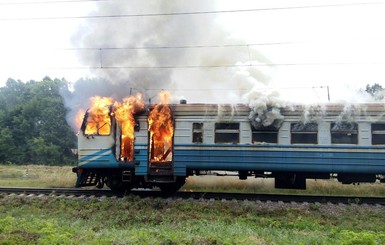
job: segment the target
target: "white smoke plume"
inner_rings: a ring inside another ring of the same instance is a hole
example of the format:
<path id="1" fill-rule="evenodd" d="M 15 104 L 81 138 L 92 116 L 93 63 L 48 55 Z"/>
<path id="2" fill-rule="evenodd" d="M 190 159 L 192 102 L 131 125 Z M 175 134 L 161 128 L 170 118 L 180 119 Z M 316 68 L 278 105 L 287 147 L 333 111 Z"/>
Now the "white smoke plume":
<path id="1" fill-rule="evenodd" d="M 195 14 L 193 15 L 171 15 L 121 18 L 119 17 L 87 19 L 83 25 L 73 37 L 74 46 L 80 49 L 79 56 L 80 61 L 86 66 L 93 67 L 94 74 L 97 79 L 81 79 L 74 84 L 72 95 L 65 98 L 67 107 L 72 111 L 68 117 L 72 119 L 79 108 L 87 109 L 89 98 L 93 96 L 107 96 L 120 100 L 134 92 L 141 92 L 145 100 L 154 99 L 161 89 L 170 90 L 173 98 L 186 98 L 189 104 L 194 102 L 209 103 L 230 103 L 249 102 L 245 96 L 251 89 L 259 86 L 266 87 L 269 80 L 268 67 L 248 66 L 252 64 L 267 64 L 269 60 L 241 40 L 236 39 L 217 22 L 215 14 Z M 140 14 L 188 12 L 216 10 L 217 6 L 213 1 L 196 0 L 192 1 L 140 0 L 114 1 L 98 2 L 96 10 L 89 15 L 96 16 L 108 16 Z M 187 46 L 191 48 L 181 48 Z"/>
<path id="2" fill-rule="evenodd" d="M 266 127 L 272 125 L 279 129 L 282 123 L 284 118 L 281 112 L 281 108 L 282 108 L 288 105 L 287 102 L 282 101 L 279 97 L 279 93 L 273 91 L 269 93 L 265 92 L 263 93 L 253 88 L 249 93 L 245 94 L 245 99 L 249 102 L 249 106 L 251 110 L 249 117 L 253 126 L 257 129 L 262 127 Z"/>
<path id="3" fill-rule="evenodd" d="M 315 122 L 323 120 L 323 119 L 326 115 L 326 105 L 324 104 L 311 104 L 307 105 L 304 105 L 304 108 L 302 116 L 301 121 L 303 124 Z"/>
<path id="4" fill-rule="evenodd" d="M 257 69 L 251 67 L 246 69 L 215 67 L 219 66 L 230 66 L 247 64 L 252 61 L 264 63 L 269 61 L 253 49 L 245 46 L 237 47 L 221 47 L 221 45 L 244 44 L 241 40 L 236 40 L 231 37 L 231 33 L 225 31 L 216 20 L 216 15 L 204 14 L 200 15 L 187 15 L 143 17 L 90 19 L 86 23 L 73 38 L 75 45 L 79 48 L 97 48 L 92 51 L 82 51 L 79 58 L 85 65 L 99 67 L 95 71 L 97 76 L 105 79 L 108 83 L 126 88 L 130 87 L 140 91 L 151 97 L 159 91 L 153 91 L 159 89 L 173 89 L 172 93 L 180 94 L 181 91 L 192 88 L 201 89 L 205 91 L 214 90 L 214 99 L 220 98 L 224 94 L 218 95 L 218 91 L 227 89 L 238 96 L 242 90 L 250 89 L 250 83 L 265 82 L 266 77 Z M 167 13 L 216 10 L 215 2 L 209 1 L 194 1 L 182 2 L 153 0 L 145 1 L 134 0 L 129 2 L 123 1 L 111 1 L 98 4 L 99 8 L 92 14 L 100 16 L 139 13 Z M 155 47 L 169 47 L 202 46 L 218 45 L 220 47 L 194 48 L 152 48 Z M 206 103 L 209 98 L 202 98 Z M 228 95 L 232 93 L 224 93 Z"/>
<path id="5" fill-rule="evenodd" d="M 270 61 L 242 40 L 236 39 L 218 22 L 216 14 L 165 15 L 130 17 L 115 17 L 119 15 L 192 12 L 218 10 L 215 1 L 197 0 L 177 1 L 155 0 L 133 0 L 129 1 L 98 1 L 95 10 L 89 15 L 96 16 L 111 16 L 111 18 L 91 18 L 86 20 L 83 25 L 73 37 L 73 45 L 79 49 L 79 59 L 86 67 L 94 67 L 93 72 L 96 79 L 81 79 L 74 84 L 72 94 L 65 97 L 66 106 L 71 110 L 67 118 L 72 126 L 77 109 L 88 109 L 90 96 L 108 96 L 118 100 L 140 91 L 145 101 L 154 100 L 161 89 L 170 90 L 173 99 L 184 98 L 189 103 L 247 103 L 252 110 L 250 116 L 255 127 L 273 125 L 278 127 L 283 118 L 280 109 L 288 105 L 276 91 L 270 90 L 270 67 L 266 66 Z"/>

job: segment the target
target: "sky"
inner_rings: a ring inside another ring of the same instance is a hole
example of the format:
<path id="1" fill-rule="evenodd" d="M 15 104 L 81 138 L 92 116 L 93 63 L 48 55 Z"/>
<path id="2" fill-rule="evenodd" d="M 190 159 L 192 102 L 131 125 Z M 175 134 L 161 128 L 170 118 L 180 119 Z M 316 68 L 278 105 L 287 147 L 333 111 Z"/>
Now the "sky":
<path id="1" fill-rule="evenodd" d="M 273 97 L 277 96 L 285 99 L 314 102 L 359 100 L 356 91 L 365 88 L 367 84 L 378 83 L 385 87 L 385 47 L 384 43 L 385 1 L 357 0 L 309 0 L 305 1 L 287 0 L 258 1 L 246 0 L 196 1 L 118 0 L 0 0 L 0 86 L 4 86 L 8 78 L 19 79 L 23 81 L 40 80 L 45 76 L 53 78 L 64 78 L 80 90 L 79 79 L 97 77 L 110 80 L 113 88 L 121 86 L 147 93 L 150 98 L 162 89 L 170 90 L 179 99 L 183 98 L 191 102 L 235 102 L 263 94 Z M 99 89 L 105 91 L 105 87 Z"/>

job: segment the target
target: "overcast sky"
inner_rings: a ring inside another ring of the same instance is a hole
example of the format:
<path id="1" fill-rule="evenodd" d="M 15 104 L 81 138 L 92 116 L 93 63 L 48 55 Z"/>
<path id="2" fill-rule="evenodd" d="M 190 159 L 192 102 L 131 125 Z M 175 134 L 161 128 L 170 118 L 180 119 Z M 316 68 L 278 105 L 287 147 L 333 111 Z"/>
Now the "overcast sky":
<path id="1" fill-rule="evenodd" d="M 65 78 L 74 84 L 80 77 L 92 77 L 98 75 L 98 66 L 108 66 L 108 53 L 96 49 L 101 48 L 123 48 L 120 42 L 108 42 L 108 39 L 113 39 L 114 33 L 97 33 L 96 22 L 120 20 L 115 33 L 120 32 L 119 27 L 127 19 L 127 25 L 119 35 L 124 36 L 124 30 L 137 30 L 151 22 L 157 23 L 162 16 L 147 16 L 153 14 L 188 13 L 184 15 L 171 15 L 166 17 L 178 23 L 180 17 L 184 19 L 186 31 L 191 30 L 189 38 L 174 38 L 179 41 L 153 42 L 147 41 L 166 34 L 164 26 L 138 35 L 149 35 L 145 42 L 130 42 L 131 47 L 155 47 L 159 46 L 178 47 L 174 52 L 185 51 L 181 46 L 186 47 L 195 55 L 178 57 L 177 64 L 171 63 L 166 66 L 198 66 L 194 68 L 177 69 L 168 79 L 172 80 L 169 85 L 163 83 L 155 88 L 173 89 L 173 85 L 179 89 L 178 95 L 197 102 L 204 102 L 204 98 L 196 99 L 198 91 L 187 91 L 194 86 L 194 80 L 189 81 L 187 77 L 201 78 L 207 70 L 207 63 L 219 70 L 229 69 L 235 79 L 247 72 L 246 77 L 252 77 L 261 84 L 249 87 L 264 90 L 274 89 L 285 95 L 309 96 L 315 100 L 323 101 L 327 100 L 327 87 L 329 85 L 331 100 L 353 99 L 350 92 L 374 83 L 385 85 L 385 27 L 385 1 L 356 0 L 336 1 L 317 0 L 297 1 L 293 0 L 253 1 L 240 0 L 234 1 L 213 1 L 211 5 L 204 1 L 191 1 L 178 2 L 177 7 L 153 8 L 154 1 L 141 1 L 132 7 L 113 13 L 111 5 L 127 5 L 137 1 L 109 0 L 104 1 L 58 0 L 0 0 L 0 29 L 1 33 L 0 46 L 0 85 L 3 86 L 8 78 L 19 79 L 23 81 L 39 80 L 47 75 L 53 78 Z M 203 26 L 209 19 L 222 28 L 221 40 L 217 34 L 200 32 L 194 33 L 199 25 Z M 195 56 L 202 48 L 192 50 L 191 46 L 204 46 L 204 52 L 209 53 L 214 50 L 224 57 L 216 62 L 213 58 L 210 63 L 200 61 L 204 56 Z M 202 90 L 216 89 L 220 91 L 223 78 L 211 75 L 206 75 L 216 82 L 208 87 L 206 82 L 197 83 Z M 84 18 L 107 13 L 114 15 L 141 15 L 136 17 L 110 18 Z M 82 54 L 88 48 L 92 48 L 98 60 L 93 63 Z M 260 74 L 253 76 L 252 72 L 243 70 L 246 65 L 252 65 Z M 114 66 L 125 67 L 138 66 L 139 63 L 131 64 L 114 62 Z M 107 41 L 102 42 L 98 41 L 92 42 L 92 37 L 104 36 Z M 85 35 L 89 25 L 93 26 L 93 33 Z M 189 85 L 182 85 L 177 82 L 187 78 Z M 127 38 L 135 38 L 136 33 L 128 33 Z M 235 57 L 240 61 L 230 60 L 225 54 Z M 150 75 L 154 70 L 147 67 L 145 72 Z M 232 85 L 226 84 L 222 88 L 227 91 Z M 199 71 L 201 75 L 193 74 L 192 70 Z M 248 89 L 244 82 L 241 89 Z M 172 5 L 172 1 L 167 1 L 167 5 Z M 101 43 L 110 47 L 100 47 Z M 134 76 L 125 78 L 134 80 Z M 126 59 L 131 60 L 128 53 Z M 103 11 L 110 8 L 111 12 Z M 147 85 L 146 89 L 153 89 Z M 143 54 L 137 57 L 144 58 Z"/>

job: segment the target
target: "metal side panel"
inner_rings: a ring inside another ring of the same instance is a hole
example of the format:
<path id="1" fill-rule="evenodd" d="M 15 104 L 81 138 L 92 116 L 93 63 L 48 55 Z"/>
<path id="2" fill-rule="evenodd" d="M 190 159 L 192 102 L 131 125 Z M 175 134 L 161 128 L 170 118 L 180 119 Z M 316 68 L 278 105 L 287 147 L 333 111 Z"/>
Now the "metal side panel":
<path id="1" fill-rule="evenodd" d="M 136 145 L 135 148 L 134 158 L 135 166 L 135 175 L 142 176 L 143 176 L 147 175 L 148 171 L 148 151 L 146 146 L 144 145 Z"/>
<path id="2" fill-rule="evenodd" d="M 216 145 L 206 146 L 203 145 L 199 146 L 177 146 L 174 152 L 176 167 L 180 163 L 184 162 L 189 169 L 215 170 L 229 170 L 233 171 L 246 170 L 280 171 L 297 172 L 313 172 L 336 173 L 343 173 L 347 172 L 356 173 L 381 174 L 385 173 L 385 153 L 383 147 L 359 147 L 337 146 L 319 147 L 321 146 L 299 146 L 295 147 L 275 146 L 223 146 Z"/>
<path id="3" fill-rule="evenodd" d="M 115 142 L 114 134 L 102 136 L 96 135 L 84 135 L 80 133 L 78 136 L 78 166 L 81 168 L 118 168 L 118 163 L 114 154 L 113 149 Z"/>
<path id="4" fill-rule="evenodd" d="M 187 174 L 186 167 L 186 163 L 184 162 L 178 162 L 174 161 L 174 176 L 186 176 Z"/>

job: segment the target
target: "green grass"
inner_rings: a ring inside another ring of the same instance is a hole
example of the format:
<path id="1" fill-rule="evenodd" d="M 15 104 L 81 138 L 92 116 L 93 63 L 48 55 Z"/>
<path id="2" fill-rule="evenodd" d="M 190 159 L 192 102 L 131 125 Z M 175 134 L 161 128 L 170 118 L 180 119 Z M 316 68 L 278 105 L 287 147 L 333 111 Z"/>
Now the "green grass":
<path id="1" fill-rule="evenodd" d="M 64 198 L 35 198 L 0 196 L 0 244 L 385 244 L 385 228 L 383 221 L 384 207 L 376 207 L 320 205 L 295 205 L 289 204 L 242 202 L 202 201 L 141 198 L 133 196 L 115 200 L 108 199 L 104 201 L 93 199 L 76 200 Z"/>
<path id="2" fill-rule="evenodd" d="M 335 180 L 307 180 L 307 190 L 294 190 L 274 189 L 274 179 L 249 178 L 248 180 L 240 180 L 236 177 L 193 176 L 188 178 L 186 184 L 180 189 L 184 191 L 205 191 L 259 193 L 305 194 L 332 195 L 370 196 L 385 196 L 385 185 L 377 182 L 373 184 L 347 185 L 343 185 Z M 76 180 L 76 175 L 71 170 L 72 166 L 55 166 L 33 165 L 0 165 L 0 186 L 25 187 L 74 187 Z M 28 176 L 26 174 L 28 168 Z"/>
<path id="3" fill-rule="evenodd" d="M 349 185 L 343 185 L 334 179 L 328 180 L 307 180 L 307 190 L 274 189 L 274 179 L 250 178 L 246 180 L 239 180 L 238 177 L 220 177 L 196 176 L 187 178 L 187 184 L 181 188 L 182 190 L 189 191 L 208 191 L 231 192 L 258 193 L 270 193 L 293 194 L 303 194 L 326 195 L 339 195 L 362 196 L 385 196 L 385 184 L 377 182 L 375 183 L 367 183 L 356 185 L 351 184 Z"/>
<path id="4" fill-rule="evenodd" d="M 76 175 L 71 171 L 72 167 L 68 166 L 56 166 L 34 165 L 0 165 L 0 186 L 23 187 L 74 187 L 76 180 Z"/>
<path id="5" fill-rule="evenodd" d="M 5 244 L 343 244 L 347 245 L 360 244 L 385 244 L 384 207 L 307 204 L 300 205 L 272 203 L 205 201 L 140 198 L 135 196 L 128 196 L 122 199 L 107 199 L 103 201 L 97 199 L 37 198 L 0 195 L 0 245 Z M 217 178 L 204 176 L 197 176 L 189 179 L 182 190 L 189 191 L 232 191 L 258 193 L 338 194 L 353 195 L 385 196 L 384 184 L 343 185 L 335 181 L 308 181 L 308 191 L 273 189 L 273 181 L 268 179 L 250 179 L 244 182 L 232 177 Z M 76 179 L 69 166 L 62 167 L 31 165 L 20 166 L 12 165 L 0 165 L 0 186 L 43 187 L 73 187 Z"/>

